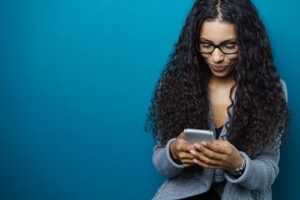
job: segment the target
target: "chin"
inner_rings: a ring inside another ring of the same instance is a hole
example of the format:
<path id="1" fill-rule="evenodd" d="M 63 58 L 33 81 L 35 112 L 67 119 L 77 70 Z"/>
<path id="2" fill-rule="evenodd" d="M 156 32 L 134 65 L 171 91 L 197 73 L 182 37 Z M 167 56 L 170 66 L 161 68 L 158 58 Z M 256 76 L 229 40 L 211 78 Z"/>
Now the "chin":
<path id="1" fill-rule="evenodd" d="M 229 77 L 233 75 L 233 71 L 228 72 L 228 71 L 220 73 L 214 72 L 212 70 L 212 74 L 217 77 L 220 78 L 225 78 Z"/>

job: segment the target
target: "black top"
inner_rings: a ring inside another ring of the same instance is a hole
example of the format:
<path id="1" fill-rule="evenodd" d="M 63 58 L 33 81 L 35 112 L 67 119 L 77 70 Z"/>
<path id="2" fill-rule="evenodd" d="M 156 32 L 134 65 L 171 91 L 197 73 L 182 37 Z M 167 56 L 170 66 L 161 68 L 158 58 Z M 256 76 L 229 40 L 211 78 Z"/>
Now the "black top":
<path id="1" fill-rule="evenodd" d="M 215 190 L 211 188 L 209 191 L 202 194 L 186 198 L 185 198 L 181 200 L 220 200 L 220 197 Z"/>
<path id="2" fill-rule="evenodd" d="M 215 128 L 216 135 L 216 139 L 218 139 L 223 128 L 223 126 L 222 126 L 218 128 Z"/>

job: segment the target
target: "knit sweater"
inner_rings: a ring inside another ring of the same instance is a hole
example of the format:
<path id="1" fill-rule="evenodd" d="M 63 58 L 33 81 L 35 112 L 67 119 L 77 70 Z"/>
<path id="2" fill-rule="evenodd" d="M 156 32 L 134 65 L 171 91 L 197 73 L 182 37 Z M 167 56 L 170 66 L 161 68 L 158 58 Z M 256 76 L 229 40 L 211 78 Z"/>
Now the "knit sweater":
<path id="1" fill-rule="evenodd" d="M 163 145 L 158 142 L 154 148 L 153 159 L 153 163 L 158 172 L 168 178 L 158 190 L 153 199 L 156 200 L 173 200 L 180 199 L 204 193 L 209 190 L 213 182 L 223 177 L 225 181 L 225 185 L 221 194 L 221 199 L 224 200 L 267 200 L 272 199 L 272 192 L 271 187 L 279 172 L 278 164 L 280 155 L 279 150 L 276 154 L 268 150 L 267 144 L 262 151 L 253 158 L 251 158 L 245 153 L 241 151 L 240 152 L 245 159 L 246 167 L 242 175 L 238 178 L 234 177 L 222 170 L 218 169 L 217 170 L 204 168 L 198 166 L 188 167 L 178 164 L 172 160 L 169 149 L 171 142 L 176 138 L 172 138 L 166 145 Z M 286 99 L 287 101 L 287 91 L 285 83 L 281 80 Z M 226 136 L 226 127 L 221 131 L 220 138 Z M 211 128 L 214 127 L 213 121 L 209 119 Z M 208 115 L 211 117 L 211 110 Z"/>

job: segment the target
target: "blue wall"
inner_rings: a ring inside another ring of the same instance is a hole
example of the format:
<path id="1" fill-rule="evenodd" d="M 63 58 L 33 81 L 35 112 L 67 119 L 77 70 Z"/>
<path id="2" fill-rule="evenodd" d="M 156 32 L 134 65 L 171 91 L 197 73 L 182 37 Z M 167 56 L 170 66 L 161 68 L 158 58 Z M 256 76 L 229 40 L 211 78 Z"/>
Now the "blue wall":
<path id="1" fill-rule="evenodd" d="M 32 200 L 49 199 L 150 199 L 163 180 L 154 169 L 151 162 L 152 148 L 154 143 L 151 135 L 143 130 L 145 117 L 155 83 L 178 35 L 187 14 L 194 0 L 134 0 L 130 1 L 92 0 L 53 0 L 49 1 L 27 0 L 1 0 L 0 5 L 0 199 L 28 199 Z M 273 46 L 276 63 L 282 78 L 286 80 L 289 90 L 289 105 L 294 112 L 288 144 L 282 150 L 281 172 L 274 186 L 274 199 L 293 199 L 300 198 L 296 181 L 300 179 L 299 171 L 300 162 L 298 142 L 300 138 L 295 126 L 299 118 L 299 96 L 296 89 L 299 84 L 298 77 L 300 71 L 297 57 L 300 44 L 297 35 L 299 31 L 298 20 L 300 15 L 297 9 L 299 1 L 291 0 L 283 5 L 281 0 L 263 1 L 255 0 L 257 5 L 266 24 Z"/>

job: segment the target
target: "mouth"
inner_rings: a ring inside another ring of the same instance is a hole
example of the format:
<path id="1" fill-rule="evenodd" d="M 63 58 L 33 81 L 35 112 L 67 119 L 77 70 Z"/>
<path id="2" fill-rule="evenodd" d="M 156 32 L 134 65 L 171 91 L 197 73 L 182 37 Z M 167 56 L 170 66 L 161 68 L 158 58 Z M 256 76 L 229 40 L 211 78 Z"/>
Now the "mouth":
<path id="1" fill-rule="evenodd" d="M 226 70 L 226 66 L 212 65 L 211 64 L 211 69 L 216 72 L 219 73 L 221 73 L 225 71 Z"/>

